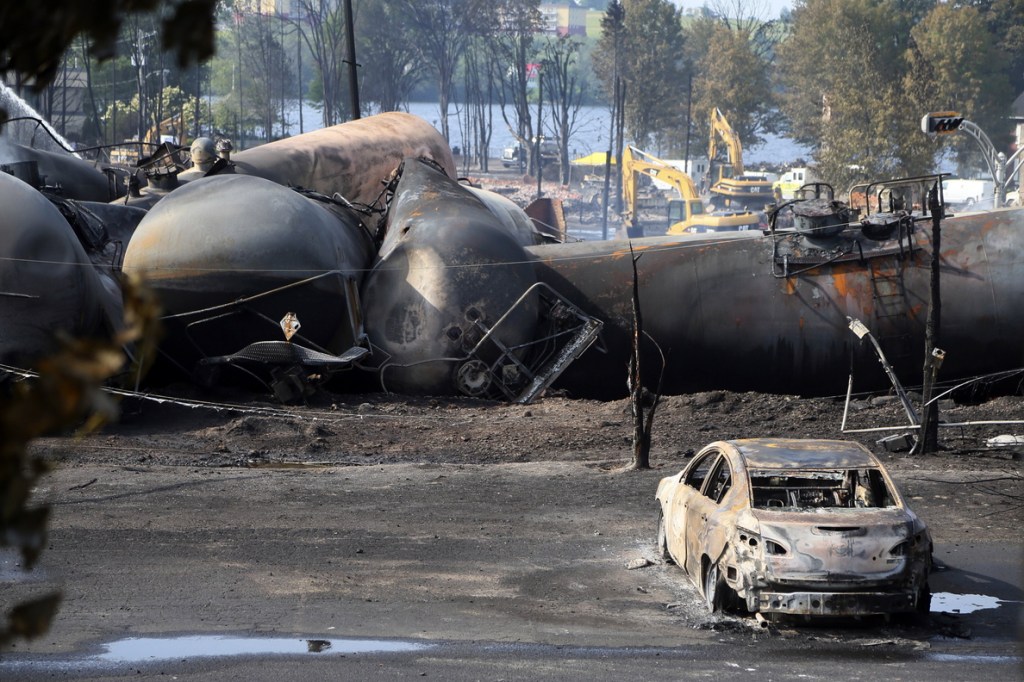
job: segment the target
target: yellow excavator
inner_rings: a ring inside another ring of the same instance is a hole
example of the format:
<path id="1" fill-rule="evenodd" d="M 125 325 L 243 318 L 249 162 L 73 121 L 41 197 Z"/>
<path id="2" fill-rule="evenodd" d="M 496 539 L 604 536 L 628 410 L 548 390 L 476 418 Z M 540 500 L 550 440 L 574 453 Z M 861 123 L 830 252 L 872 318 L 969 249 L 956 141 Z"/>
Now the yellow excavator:
<path id="1" fill-rule="evenodd" d="M 711 178 L 710 186 L 711 204 L 716 207 L 753 208 L 761 211 L 768 204 L 774 202 L 772 183 L 765 178 L 745 175 L 742 157 L 742 150 L 738 134 L 731 127 L 718 107 L 711 110 L 710 123 L 710 135 L 708 153 L 708 173 Z M 719 136 L 725 145 L 727 153 L 727 163 L 716 163 Z"/>
<path id="2" fill-rule="evenodd" d="M 667 210 L 667 235 L 756 229 L 759 223 L 759 216 L 752 212 L 723 212 L 707 213 L 694 183 L 687 173 L 635 147 L 629 146 L 623 150 L 622 164 L 623 192 L 625 208 L 624 225 L 629 236 L 642 236 L 643 232 L 637 216 L 637 188 L 640 175 L 645 175 L 669 184 L 676 189 L 681 198 L 669 200 Z"/>

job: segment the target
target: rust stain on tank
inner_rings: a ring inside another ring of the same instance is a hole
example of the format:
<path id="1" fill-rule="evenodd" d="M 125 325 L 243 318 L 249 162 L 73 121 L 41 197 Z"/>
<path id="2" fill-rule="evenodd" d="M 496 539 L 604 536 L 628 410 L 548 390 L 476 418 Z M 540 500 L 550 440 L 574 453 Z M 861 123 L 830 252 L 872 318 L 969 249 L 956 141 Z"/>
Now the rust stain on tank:
<path id="1" fill-rule="evenodd" d="M 851 292 L 850 282 L 848 282 L 848 276 L 846 272 L 835 272 L 832 277 L 833 285 L 835 288 L 838 295 L 844 298 L 848 296 Z"/>

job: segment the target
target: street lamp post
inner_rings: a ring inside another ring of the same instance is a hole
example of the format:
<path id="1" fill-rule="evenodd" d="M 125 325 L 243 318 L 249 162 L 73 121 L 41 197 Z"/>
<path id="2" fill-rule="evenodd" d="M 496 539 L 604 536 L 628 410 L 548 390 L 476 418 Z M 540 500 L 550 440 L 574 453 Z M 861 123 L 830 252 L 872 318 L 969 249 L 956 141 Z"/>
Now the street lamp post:
<path id="1" fill-rule="evenodd" d="M 921 120 L 921 130 L 927 134 L 934 135 L 950 134 L 962 131 L 973 137 L 982 149 L 983 155 L 994 184 L 994 208 L 1001 208 L 1005 203 L 1007 185 L 1024 164 L 1024 156 L 1020 156 L 1024 147 L 1018 148 L 1008 159 L 1003 152 L 997 151 L 985 132 L 976 124 L 964 118 L 957 112 L 937 112 L 924 115 Z"/>

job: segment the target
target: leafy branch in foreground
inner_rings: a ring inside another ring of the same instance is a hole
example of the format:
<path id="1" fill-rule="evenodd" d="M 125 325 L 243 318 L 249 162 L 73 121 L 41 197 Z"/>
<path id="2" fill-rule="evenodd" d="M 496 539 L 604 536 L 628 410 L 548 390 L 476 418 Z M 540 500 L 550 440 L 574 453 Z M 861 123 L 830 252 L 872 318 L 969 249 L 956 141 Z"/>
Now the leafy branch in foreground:
<path id="1" fill-rule="evenodd" d="M 150 357 L 158 308 L 150 293 L 131 280 L 124 282 L 125 327 L 106 339 L 65 339 L 59 352 L 38 362 L 38 377 L 0 385 L 0 542 L 0 547 L 18 547 L 25 570 L 31 570 L 38 561 L 47 540 L 47 528 L 50 512 L 49 505 L 31 505 L 31 492 L 50 467 L 41 457 L 29 455 L 29 445 L 33 438 L 77 426 L 79 435 L 91 431 L 117 416 L 117 406 L 111 396 L 102 390 L 102 385 L 125 366 L 124 346 L 135 345 L 135 357 Z M 0 647 L 17 637 L 31 638 L 46 632 L 57 610 L 61 594 L 52 592 L 16 605 L 6 613 L 6 622 L 0 623 Z"/>

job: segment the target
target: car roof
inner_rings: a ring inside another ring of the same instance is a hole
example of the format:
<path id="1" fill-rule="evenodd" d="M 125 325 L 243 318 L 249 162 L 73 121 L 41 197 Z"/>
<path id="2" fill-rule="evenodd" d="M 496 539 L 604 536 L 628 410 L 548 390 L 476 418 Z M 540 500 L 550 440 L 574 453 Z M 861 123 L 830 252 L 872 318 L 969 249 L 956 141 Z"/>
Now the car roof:
<path id="1" fill-rule="evenodd" d="M 741 439 L 726 441 L 736 449 L 748 469 L 817 469 L 879 467 L 880 463 L 874 455 L 858 443 L 838 440 L 804 439 L 757 438 L 759 439 Z"/>

